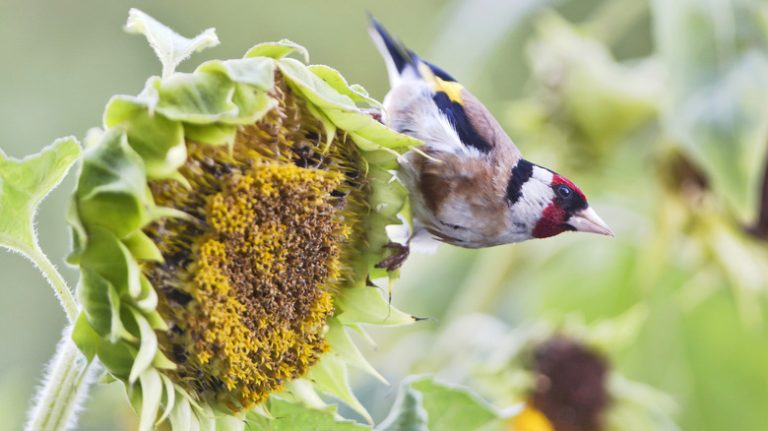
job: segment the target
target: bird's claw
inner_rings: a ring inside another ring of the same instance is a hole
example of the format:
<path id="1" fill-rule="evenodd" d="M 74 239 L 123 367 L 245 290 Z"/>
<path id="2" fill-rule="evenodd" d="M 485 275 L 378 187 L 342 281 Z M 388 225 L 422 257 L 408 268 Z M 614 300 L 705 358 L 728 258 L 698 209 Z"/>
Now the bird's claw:
<path id="1" fill-rule="evenodd" d="M 408 257 L 410 253 L 410 249 L 409 246 L 394 242 L 389 242 L 384 247 L 394 250 L 395 253 L 384 259 L 375 265 L 376 268 L 381 268 L 391 272 L 400 268 Z"/>
<path id="2" fill-rule="evenodd" d="M 383 124 L 383 119 L 381 110 L 372 108 L 370 109 L 363 109 L 362 111 L 376 121 Z"/>

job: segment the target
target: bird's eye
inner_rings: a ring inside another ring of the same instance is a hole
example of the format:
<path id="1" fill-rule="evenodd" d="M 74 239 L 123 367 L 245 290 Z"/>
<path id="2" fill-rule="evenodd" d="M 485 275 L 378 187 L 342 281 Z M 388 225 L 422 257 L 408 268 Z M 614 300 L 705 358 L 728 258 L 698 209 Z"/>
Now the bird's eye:
<path id="1" fill-rule="evenodd" d="M 555 190 L 555 191 L 558 196 L 559 197 L 563 199 L 567 199 L 572 196 L 573 192 L 571 188 L 567 186 L 563 185 L 558 185 Z"/>

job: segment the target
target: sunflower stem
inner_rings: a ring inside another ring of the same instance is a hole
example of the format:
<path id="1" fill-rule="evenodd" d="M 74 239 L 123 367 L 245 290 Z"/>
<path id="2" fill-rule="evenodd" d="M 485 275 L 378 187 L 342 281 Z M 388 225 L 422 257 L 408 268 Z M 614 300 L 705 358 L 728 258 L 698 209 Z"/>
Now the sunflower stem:
<path id="1" fill-rule="evenodd" d="M 48 366 L 44 381 L 35 398 L 34 403 L 29 412 L 29 419 L 25 427 L 25 431 L 61 431 L 73 429 L 75 425 L 80 406 L 85 397 L 95 369 L 94 361 L 89 362 L 76 346 L 70 337 L 71 329 L 68 327 L 59 343 L 55 354 Z"/>
<path id="2" fill-rule="evenodd" d="M 79 308 L 72 292 L 64 279 L 50 260 L 36 243 L 34 246 L 26 247 L 21 250 L 34 264 L 43 275 L 53 289 L 55 294 L 66 314 L 68 320 L 70 324 L 74 323 L 79 313 Z"/>
<path id="3" fill-rule="evenodd" d="M 81 401 L 85 398 L 94 368 L 93 362 L 86 359 L 71 339 L 71 326 L 64 333 L 53 358 L 47 367 L 43 383 L 35 397 L 29 413 L 29 418 L 24 431 L 62 431 L 74 428 Z M 47 256 L 34 241 L 29 247 L 19 249 L 38 269 L 51 286 L 65 312 L 70 325 L 74 323 L 79 312 L 79 307 L 67 283 Z"/>

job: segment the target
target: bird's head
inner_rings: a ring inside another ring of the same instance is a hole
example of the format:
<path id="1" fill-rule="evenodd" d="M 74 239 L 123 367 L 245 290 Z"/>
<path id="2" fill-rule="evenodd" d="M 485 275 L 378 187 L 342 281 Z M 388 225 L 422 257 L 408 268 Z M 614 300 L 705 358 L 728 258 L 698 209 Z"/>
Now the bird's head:
<path id="1" fill-rule="evenodd" d="M 544 238 L 553 236 L 566 231 L 582 231 L 612 236 L 613 232 L 589 205 L 583 192 L 570 180 L 550 170 L 521 159 L 513 169 L 507 188 L 507 197 L 510 203 L 510 223 L 517 229 L 524 229 L 529 238 Z"/>

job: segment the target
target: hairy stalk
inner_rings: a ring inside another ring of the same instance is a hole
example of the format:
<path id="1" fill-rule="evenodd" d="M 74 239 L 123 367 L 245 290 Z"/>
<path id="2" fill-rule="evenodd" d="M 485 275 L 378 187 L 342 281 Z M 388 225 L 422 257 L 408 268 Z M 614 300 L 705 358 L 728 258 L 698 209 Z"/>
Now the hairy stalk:
<path id="1" fill-rule="evenodd" d="M 93 361 L 89 363 L 70 338 L 71 328 L 67 328 L 64 333 L 56 352 L 47 369 L 43 384 L 36 395 L 34 404 L 29 413 L 29 418 L 24 431 L 62 431 L 74 428 L 81 403 L 87 394 L 88 387 L 93 379 L 96 367 Z"/>
<path id="2" fill-rule="evenodd" d="M 68 320 L 70 324 L 74 323 L 79 313 L 79 308 L 72 292 L 64 279 L 43 251 L 36 244 L 32 247 L 25 247 L 20 249 L 24 255 L 30 259 L 41 272 L 53 289 L 55 294 L 66 314 Z"/>
<path id="3" fill-rule="evenodd" d="M 61 431 L 72 429 L 76 424 L 76 418 L 82 401 L 86 395 L 95 366 L 84 357 L 71 339 L 71 327 L 67 327 L 58 344 L 55 355 L 48 365 L 42 385 L 39 389 L 29 413 L 29 418 L 24 431 Z M 70 324 L 74 323 L 79 312 L 79 307 L 67 283 L 44 252 L 36 245 L 21 250 L 37 267 L 51 286 L 65 313 Z"/>

